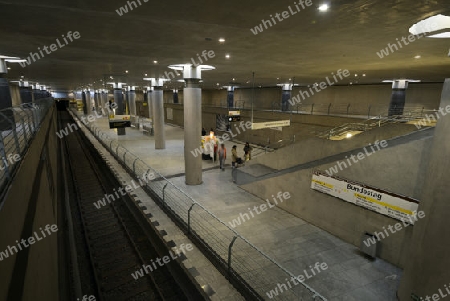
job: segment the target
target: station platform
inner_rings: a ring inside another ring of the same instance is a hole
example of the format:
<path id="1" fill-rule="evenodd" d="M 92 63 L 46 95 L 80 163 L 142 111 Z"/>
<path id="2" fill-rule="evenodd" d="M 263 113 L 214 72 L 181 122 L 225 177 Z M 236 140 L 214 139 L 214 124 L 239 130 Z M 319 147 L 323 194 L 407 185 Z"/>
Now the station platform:
<path id="1" fill-rule="evenodd" d="M 317 263 L 326 263 L 328 268 L 304 282 L 328 300 L 357 301 L 361 300 L 370 301 L 382 300 L 387 301 L 397 300 L 396 293 L 402 273 L 401 269 L 381 259 L 371 259 L 364 256 L 356 247 L 285 211 L 275 207 L 247 220 L 234 228 L 241 235 L 283 267 L 295 275 L 301 275 Z M 107 117 L 97 118 L 93 123 L 98 128 L 163 175 L 229 226 L 240 214 L 249 213 L 248 209 L 266 202 L 233 183 L 231 163 L 231 148 L 236 143 L 239 157 L 244 157 L 243 142 L 233 141 L 226 141 L 227 155 L 225 172 L 220 170 L 217 162 L 203 160 L 203 185 L 186 186 L 184 175 L 184 133 L 182 128 L 165 124 L 166 150 L 155 150 L 154 137 L 145 135 L 137 128 L 126 128 L 126 136 L 118 136 L 116 130 L 109 129 Z M 274 290 L 278 284 L 273 282 L 273 287 L 267 287 L 267 291 Z M 255 155 L 263 156 L 265 152 L 256 150 Z M 274 195 L 279 191 L 278 187 L 273 187 Z"/>

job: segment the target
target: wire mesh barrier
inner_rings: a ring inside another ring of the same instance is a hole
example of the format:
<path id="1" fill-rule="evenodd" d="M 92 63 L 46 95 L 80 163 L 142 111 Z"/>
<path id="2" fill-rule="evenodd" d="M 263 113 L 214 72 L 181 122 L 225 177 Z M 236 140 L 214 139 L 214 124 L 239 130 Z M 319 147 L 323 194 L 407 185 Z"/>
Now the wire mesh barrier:
<path id="1" fill-rule="evenodd" d="M 425 118 L 425 116 L 435 114 L 437 110 L 426 110 L 422 107 L 405 107 L 403 110 L 403 114 L 399 115 L 393 115 L 389 116 L 387 110 L 383 111 L 384 115 L 382 114 L 365 120 L 361 122 L 351 123 L 346 123 L 334 128 L 319 133 L 316 135 L 320 138 L 332 139 L 332 137 L 336 137 L 341 135 L 349 131 L 359 131 L 363 132 L 372 129 L 388 124 L 399 123 L 404 123 Z"/>
<path id="2" fill-rule="evenodd" d="M 3 206 L 4 193 L 6 193 L 6 188 L 11 182 L 14 174 L 36 133 L 39 129 L 42 122 L 54 101 L 52 98 L 38 99 L 35 103 L 26 103 L 19 106 L 4 109 L 0 110 L 0 155 L 1 159 L 0 166 L 0 206 Z"/>
<path id="3" fill-rule="evenodd" d="M 305 283 L 301 282 L 297 285 L 287 289 L 276 296 L 268 297 L 267 293 L 272 289 L 276 288 L 278 284 L 286 283 L 286 279 L 298 276 L 292 274 L 244 238 L 178 187 L 108 135 L 100 130 L 97 126 L 91 123 L 86 125 L 90 131 L 111 154 L 136 178 L 140 185 L 145 187 L 154 199 L 159 200 L 163 207 L 168 210 L 185 229 L 186 233 L 193 236 L 208 250 L 209 256 L 213 256 L 221 266 L 221 270 L 225 270 L 228 276 L 237 281 L 253 294 L 254 299 L 293 300 L 327 300 Z M 75 117 L 78 112 L 74 112 Z"/>
<path id="4" fill-rule="evenodd" d="M 366 105 L 355 103 L 309 103 L 311 104 L 300 103 L 289 106 L 288 110 L 282 111 L 281 100 L 272 102 L 264 106 L 256 100 L 253 111 L 269 111 L 281 113 L 294 113 L 312 115 L 325 115 L 348 116 L 352 117 L 361 116 L 367 116 L 368 119 L 372 117 L 383 116 L 388 115 L 388 107 L 385 105 Z M 222 102 L 219 104 L 202 104 L 203 107 L 220 108 L 239 109 L 243 111 L 248 111 L 252 109 L 250 100 L 236 100 L 233 107 L 228 107 L 226 102 Z M 425 107 L 415 106 L 406 106 L 399 109 L 403 115 L 423 116 L 428 111 L 423 108 Z M 394 107 L 392 111 L 396 111 Z"/>

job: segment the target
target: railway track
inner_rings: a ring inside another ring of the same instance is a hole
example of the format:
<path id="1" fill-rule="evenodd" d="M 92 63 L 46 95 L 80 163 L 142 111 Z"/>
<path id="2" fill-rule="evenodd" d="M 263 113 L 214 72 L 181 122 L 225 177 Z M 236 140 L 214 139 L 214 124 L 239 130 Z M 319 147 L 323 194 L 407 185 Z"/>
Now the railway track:
<path id="1" fill-rule="evenodd" d="M 76 237 L 78 260 L 80 267 L 80 278 L 83 294 L 94 295 L 97 300 L 112 300 L 116 301 L 125 300 L 198 300 L 203 299 L 202 295 L 194 289 L 192 284 L 185 281 L 181 284 L 176 280 L 170 267 L 179 263 L 174 261 L 151 272 L 143 277 L 136 279 L 131 276 L 145 264 L 150 264 L 151 260 L 162 256 L 158 252 L 161 247 L 157 247 L 154 236 L 149 237 L 148 233 L 149 229 L 144 229 L 131 208 L 130 201 L 127 196 L 117 199 L 109 205 L 97 209 L 93 203 L 103 198 L 107 194 L 113 194 L 113 189 L 121 186 L 113 177 L 100 156 L 80 131 L 74 131 L 65 137 L 63 143 L 67 157 L 67 176 L 70 183 L 71 196 L 70 204 Z M 65 128 L 67 124 L 72 122 L 70 115 L 66 112 L 60 112 L 60 127 Z M 181 276 L 177 274 L 177 280 Z"/>

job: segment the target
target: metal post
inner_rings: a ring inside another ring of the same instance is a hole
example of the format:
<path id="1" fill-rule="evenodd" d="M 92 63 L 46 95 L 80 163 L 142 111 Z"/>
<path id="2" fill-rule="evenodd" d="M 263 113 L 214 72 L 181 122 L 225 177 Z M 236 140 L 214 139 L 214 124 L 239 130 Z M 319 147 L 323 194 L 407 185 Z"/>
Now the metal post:
<path id="1" fill-rule="evenodd" d="M 348 117 L 349 113 L 350 104 L 348 104 L 347 109 L 347 115 Z"/>
<path id="2" fill-rule="evenodd" d="M 314 107 L 314 102 L 311 106 L 311 115 L 313 115 Z"/>
<path id="3" fill-rule="evenodd" d="M 28 137 L 26 132 L 24 119 L 21 116 L 20 120 L 22 121 L 22 126 L 24 137 L 26 144 L 27 144 L 31 141 L 28 141 Z"/>
<path id="4" fill-rule="evenodd" d="M 368 112 L 368 119 L 370 119 L 370 117 L 371 105 L 369 105 Z"/>
<path id="5" fill-rule="evenodd" d="M 190 224 L 191 218 L 191 211 L 193 208 L 195 204 L 194 202 L 190 207 L 188 211 L 188 232 L 186 233 L 190 234 L 191 230 L 191 222 Z"/>
<path id="6" fill-rule="evenodd" d="M 164 186 L 162 191 L 163 195 L 163 204 L 167 204 L 165 202 L 165 188 L 166 188 L 168 184 L 167 182 Z"/>
<path id="7" fill-rule="evenodd" d="M 6 160 L 6 153 L 4 148 L 4 144 L 3 137 L 2 133 L 0 131 L 0 153 L 1 157 L 5 158 Z M 10 179 L 10 175 L 9 166 L 10 165 L 4 164 L 6 177 L 9 179 Z"/>
<path id="8" fill-rule="evenodd" d="M 332 104 L 330 103 L 328 107 L 328 115 L 330 115 L 330 109 Z"/>
<path id="9" fill-rule="evenodd" d="M 232 272 L 231 271 L 231 261 L 232 249 L 233 245 L 237 238 L 237 236 L 234 236 L 229 246 L 228 259 L 228 273 Z"/>
<path id="10" fill-rule="evenodd" d="M 26 109 L 25 111 L 21 105 L 20 109 L 26 114 L 27 118 L 27 127 L 30 134 L 32 137 L 32 130 L 30 124 L 31 123 L 30 120 L 30 116 L 28 115 Z"/>
<path id="11" fill-rule="evenodd" d="M 255 81 L 254 83 L 255 72 L 253 72 L 252 75 L 252 91 L 251 108 L 251 123 L 253 124 L 253 111 L 254 95 L 254 87 Z"/>
<path id="12" fill-rule="evenodd" d="M 133 163 L 133 172 L 136 176 L 135 165 L 136 161 L 140 158 L 136 158 Z"/>
<path id="13" fill-rule="evenodd" d="M 2 113 L 0 111 L 0 115 L 2 115 L 5 119 L 6 120 L 11 124 L 11 129 L 13 133 L 14 138 L 17 150 L 17 153 L 20 154 L 20 145 L 17 134 L 16 126 L 15 122 L 13 122 L 6 116 Z"/>
<path id="14" fill-rule="evenodd" d="M 126 150 L 123 156 L 123 161 L 126 166 L 125 156 L 128 151 L 129 150 Z"/>

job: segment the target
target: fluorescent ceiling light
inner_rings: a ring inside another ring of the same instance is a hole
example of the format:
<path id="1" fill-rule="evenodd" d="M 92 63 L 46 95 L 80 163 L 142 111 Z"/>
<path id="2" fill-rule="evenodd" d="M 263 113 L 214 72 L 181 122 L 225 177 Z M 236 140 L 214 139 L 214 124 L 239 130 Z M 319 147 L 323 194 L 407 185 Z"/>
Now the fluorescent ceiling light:
<path id="1" fill-rule="evenodd" d="M 425 34 L 427 34 L 447 29 L 450 29 L 450 17 L 439 14 L 440 15 L 433 16 L 423 20 L 417 23 L 410 27 L 409 32 L 414 35 Z M 430 36 L 433 37 L 433 35 Z M 441 34 L 440 32 L 439 35 Z"/>
<path id="2" fill-rule="evenodd" d="M 432 38 L 450 38 L 450 32 L 443 32 L 441 33 L 429 36 L 427 37 Z"/>
<path id="3" fill-rule="evenodd" d="M 323 4 L 321 5 L 320 5 L 318 9 L 323 12 L 327 11 L 329 8 L 328 4 Z"/>

